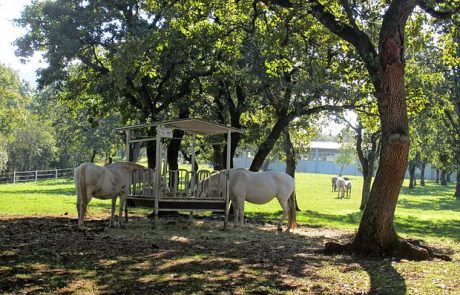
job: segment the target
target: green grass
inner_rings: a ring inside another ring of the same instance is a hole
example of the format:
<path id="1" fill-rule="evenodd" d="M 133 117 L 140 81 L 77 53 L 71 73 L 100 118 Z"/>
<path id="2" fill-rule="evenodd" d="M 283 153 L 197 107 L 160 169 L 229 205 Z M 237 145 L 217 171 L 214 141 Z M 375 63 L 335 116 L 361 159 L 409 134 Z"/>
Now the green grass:
<path id="1" fill-rule="evenodd" d="M 50 180 L 34 182 L 0 185 L 0 215 L 42 216 L 58 216 L 65 215 L 76 216 L 76 198 L 73 180 L 69 179 L 63 179 L 59 180 Z M 111 202 L 106 200 L 92 199 L 90 207 L 92 213 L 98 214 L 110 211 Z"/>
<path id="2" fill-rule="evenodd" d="M 454 185 L 444 187 L 429 181 L 426 187 L 417 187 L 409 191 L 405 182 L 397 205 L 395 222 L 397 230 L 400 234 L 426 238 L 444 238 L 460 242 L 460 201 L 453 197 Z M 331 175 L 299 173 L 296 176 L 296 188 L 298 204 L 302 211 L 298 213 L 298 223 L 313 226 L 346 229 L 357 229 L 362 213 L 359 209 L 361 194 L 362 178 L 357 176 L 352 177 L 353 185 L 352 197 L 348 199 L 338 199 L 337 194 L 331 191 L 330 181 Z M 0 215 L 47 216 L 60 216 L 65 215 L 76 216 L 75 201 L 75 191 L 72 180 L 53 180 L 27 183 L 0 185 Z M 280 207 L 275 198 L 273 201 L 265 205 L 246 204 L 245 211 L 248 219 L 277 220 L 280 216 Z M 93 199 L 90 204 L 90 214 L 108 214 L 110 209 L 110 201 Z"/>

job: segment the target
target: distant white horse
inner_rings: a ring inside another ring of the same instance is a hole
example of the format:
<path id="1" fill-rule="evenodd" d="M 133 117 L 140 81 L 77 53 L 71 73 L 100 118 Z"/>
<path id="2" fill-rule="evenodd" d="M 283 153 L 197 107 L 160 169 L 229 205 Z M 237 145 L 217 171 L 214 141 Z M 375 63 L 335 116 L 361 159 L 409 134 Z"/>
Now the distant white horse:
<path id="1" fill-rule="evenodd" d="M 338 177 L 336 183 L 337 188 L 338 192 L 338 198 L 345 198 L 343 197 L 350 198 L 351 196 L 352 183 L 348 178 L 344 178 Z"/>
<path id="2" fill-rule="evenodd" d="M 332 176 L 331 182 L 332 186 L 332 190 L 334 193 L 337 189 L 337 187 L 336 182 L 338 178 L 339 177 L 335 176 L 333 178 Z"/>
<path id="3" fill-rule="evenodd" d="M 351 198 L 352 182 L 349 180 L 345 180 L 345 181 L 346 197 L 349 198 Z"/>
<path id="4" fill-rule="evenodd" d="M 344 178 L 338 177 L 336 181 L 336 185 L 338 193 L 338 198 L 343 198 L 345 197 L 346 189 L 346 182 Z"/>
<path id="5" fill-rule="evenodd" d="M 234 222 L 235 226 L 244 225 L 244 205 L 245 201 L 256 204 L 264 204 L 270 202 L 273 198 L 277 198 L 283 210 L 283 214 L 278 224 L 278 230 L 282 230 L 282 225 L 284 218 L 288 217 L 288 230 L 297 228 L 296 218 L 295 191 L 294 179 L 286 173 L 273 171 L 263 172 L 253 172 L 241 169 L 231 169 L 229 176 L 229 188 L 230 196 L 234 209 Z M 201 186 L 207 194 L 214 194 L 217 192 L 223 192 L 225 187 L 225 170 L 214 173 L 208 178 L 202 181 Z"/>
<path id="6" fill-rule="evenodd" d="M 79 227 L 83 227 L 85 215 L 87 210 L 87 206 L 92 197 L 103 199 L 112 199 L 112 205 L 111 216 L 109 226 L 114 226 L 114 215 L 116 204 L 116 199 L 119 194 L 120 198 L 120 208 L 118 221 L 122 223 L 122 214 L 124 205 L 129 188 L 132 183 L 132 175 L 134 170 L 143 169 L 148 169 L 143 166 L 138 164 L 125 162 L 116 162 L 107 166 L 103 167 L 88 162 L 82 164 L 74 170 L 74 178 L 77 195 L 77 200 L 78 222 Z"/>

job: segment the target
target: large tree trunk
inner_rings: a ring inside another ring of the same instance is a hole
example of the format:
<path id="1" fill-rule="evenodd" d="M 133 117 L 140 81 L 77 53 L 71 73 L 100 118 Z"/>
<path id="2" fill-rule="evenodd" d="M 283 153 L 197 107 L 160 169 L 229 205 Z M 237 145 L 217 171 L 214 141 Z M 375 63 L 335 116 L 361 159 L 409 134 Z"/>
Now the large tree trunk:
<path id="1" fill-rule="evenodd" d="M 91 163 L 95 163 L 95 158 L 97 154 L 97 149 L 93 148 L 90 160 Z"/>
<path id="2" fill-rule="evenodd" d="M 139 158 L 140 154 L 140 151 L 142 147 L 142 143 L 132 143 L 129 145 L 130 151 L 129 158 L 129 162 L 137 162 Z"/>
<path id="3" fill-rule="evenodd" d="M 256 172 L 260 170 L 267 156 L 273 148 L 281 133 L 289 124 L 292 119 L 288 116 L 279 118 L 273 127 L 270 134 L 268 136 L 260 146 L 252 162 L 249 170 Z"/>
<path id="4" fill-rule="evenodd" d="M 447 183 L 451 182 L 451 172 L 446 172 L 446 183 Z"/>
<path id="5" fill-rule="evenodd" d="M 435 181 L 438 185 L 440 178 L 440 173 L 439 169 L 436 169 L 436 179 Z"/>
<path id="6" fill-rule="evenodd" d="M 222 145 L 214 145 L 212 146 L 213 150 L 213 169 L 217 171 L 224 169 L 224 157 L 223 152 Z"/>
<path id="7" fill-rule="evenodd" d="M 285 143 L 284 148 L 286 156 L 286 166 L 285 173 L 289 175 L 294 178 L 295 178 L 296 163 L 296 153 L 290 137 L 289 130 L 289 125 L 284 131 L 285 139 Z M 296 211 L 301 211 L 299 207 L 297 202 L 297 198 L 295 199 Z"/>
<path id="8" fill-rule="evenodd" d="M 456 189 L 454 195 L 457 199 L 460 199 L 460 170 L 457 170 L 456 181 Z"/>
<path id="9" fill-rule="evenodd" d="M 371 190 L 372 178 L 372 174 L 370 173 L 368 173 L 368 175 L 363 176 L 363 182 L 362 195 L 360 207 L 360 210 L 364 210 L 369 199 L 370 192 Z"/>
<path id="10" fill-rule="evenodd" d="M 335 243 L 326 243 L 325 252 L 330 253 L 346 250 L 365 255 L 403 257 L 419 260 L 432 258 L 430 251 L 423 247 L 409 243 L 398 236 L 394 227 L 394 213 L 407 166 L 409 147 L 409 132 L 406 105 L 406 97 L 404 81 L 404 34 L 405 23 L 415 6 L 415 1 L 392 1 L 384 16 L 379 41 L 379 76 L 376 80 L 381 83 L 376 83 L 376 94 L 382 129 L 379 165 L 368 202 L 364 211 L 356 237 L 350 245 L 341 246 Z"/>
<path id="11" fill-rule="evenodd" d="M 184 136 L 184 131 L 175 129 L 173 131 L 173 139 L 170 140 L 167 150 L 167 157 L 168 167 L 170 171 L 179 170 L 178 159 L 179 153 L 183 136 Z M 185 119 L 189 117 L 189 111 L 188 107 L 181 107 L 179 111 L 179 119 Z M 170 188 L 174 188 L 176 184 L 175 185 L 175 180 L 174 173 L 170 172 L 169 177 L 170 182 L 169 184 Z"/>
<path id="12" fill-rule="evenodd" d="M 147 141 L 146 144 L 146 151 L 148 164 L 148 168 L 154 169 L 156 166 L 156 146 L 155 141 Z M 147 130 L 147 135 L 150 137 L 154 137 L 156 134 L 156 130 L 152 127 Z"/>
<path id="13" fill-rule="evenodd" d="M 409 188 L 412 189 L 416 186 L 415 179 L 415 171 L 416 167 L 415 163 L 411 161 L 410 163 L 409 161 L 409 176 L 410 174 Z"/>
<path id="14" fill-rule="evenodd" d="M 167 150 L 167 154 L 168 170 L 171 171 L 175 171 L 179 169 L 178 160 L 178 158 L 181 146 L 182 139 L 185 133 L 181 130 L 174 129 L 173 132 L 173 139 L 170 140 Z M 169 175 L 169 186 L 172 190 L 176 185 L 175 181 L 174 172 L 170 172 Z"/>
<path id="15" fill-rule="evenodd" d="M 444 186 L 448 185 L 447 184 L 446 179 L 446 172 L 447 174 L 446 170 L 442 169 L 444 170 L 441 170 L 440 180 L 440 184 Z"/>
<path id="16" fill-rule="evenodd" d="M 146 143 L 146 147 L 147 161 L 148 168 L 154 169 L 156 166 L 156 148 L 155 143 L 154 141 L 150 141 Z"/>
<path id="17" fill-rule="evenodd" d="M 376 153 L 378 149 L 378 141 L 376 132 L 370 136 L 371 149 L 367 151 L 367 156 L 365 156 L 363 149 L 363 127 L 361 122 L 359 120 L 357 129 L 355 127 L 356 135 L 356 149 L 359 160 L 362 168 L 363 178 L 362 196 L 361 199 L 360 210 L 364 210 L 369 198 L 374 170 L 375 160 Z"/>
<path id="18" fill-rule="evenodd" d="M 421 166 L 420 184 L 423 188 L 425 185 L 425 171 L 427 162 L 426 161 L 422 161 Z"/>

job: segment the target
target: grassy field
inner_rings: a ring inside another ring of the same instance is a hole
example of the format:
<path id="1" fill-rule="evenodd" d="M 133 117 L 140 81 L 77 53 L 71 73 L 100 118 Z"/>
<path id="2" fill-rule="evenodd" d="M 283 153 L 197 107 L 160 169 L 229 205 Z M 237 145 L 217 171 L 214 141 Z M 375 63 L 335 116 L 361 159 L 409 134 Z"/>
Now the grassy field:
<path id="1" fill-rule="evenodd" d="M 277 233 L 273 224 L 280 216 L 280 208 L 276 201 L 262 206 L 246 204 L 246 214 L 250 221 L 248 227 L 224 232 L 220 221 L 197 219 L 193 221 L 164 219 L 159 230 L 154 230 L 145 216 L 150 210 L 134 209 L 134 220 L 124 229 L 107 229 L 106 225 L 110 210 L 110 201 L 91 200 L 88 231 L 78 231 L 76 226 L 75 191 L 71 180 L 46 181 L 34 183 L 0 185 L 0 293 L 32 293 L 81 294 L 106 293 L 205 294 L 404 294 L 459 294 L 460 286 L 460 201 L 453 197 L 453 185 L 442 187 L 433 183 L 411 190 L 403 187 L 396 211 L 396 229 L 402 236 L 423 239 L 438 251 L 450 255 L 453 262 L 437 261 L 419 262 L 369 259 L 346 256 L 325 256 L 320 252 L 326 241 L 348 241 L 358 226 L 360 218 L 361 177 L 352 178 L 354 185 L 351 199 L 337 199 L 337 193 L 331 192 L 330 175 L 298 174 L 296 178 L 296 188 L 299 207 L 298 222 L 302 225 L 297 233 Z"/>
<path id="2" fill-rule="evenodd" d="M 416 237 L 429 238 L 443 238 L 460 242 L 460 201 L 452 197 L 454 188 L 453 184 L 447 187 L 443 187 L 432 182 L 428 182 L 426 187 L 417 187 L 412 190 L 408 189 L 406 182 L 401 193 L 396 211 L 396 227 L 399 233 Z M 356 229 L 361 218 L 360 203 L 362 181 L 361 177 L 352 177 L 353 185 L 352 197 L 348 199 L 337 199 L 337 193 L 331 192 L 330 175 L 299 173 L 296 177 L 296 188 L 298 204 L 302 211 L 298 213 L 298 223 L 307 225 L 345 229 Z M 71 180 L 53 180 L 49 181 L 4 185 L 0 185 L 0 214 L 5 215 L 38 216 L 65 216 L 76 217 L 75 204 L 76 200 L 74 186 Z M 281 210 L 276 198 L 267 205 L 246 204 L 245 209 L 248 218 L 262 220 L 277 220 L 280 216 Z M 108 218 L 111 201 L 93 199 L 90 204 L 90 214 L 98 215 L 106 213 Z"/>

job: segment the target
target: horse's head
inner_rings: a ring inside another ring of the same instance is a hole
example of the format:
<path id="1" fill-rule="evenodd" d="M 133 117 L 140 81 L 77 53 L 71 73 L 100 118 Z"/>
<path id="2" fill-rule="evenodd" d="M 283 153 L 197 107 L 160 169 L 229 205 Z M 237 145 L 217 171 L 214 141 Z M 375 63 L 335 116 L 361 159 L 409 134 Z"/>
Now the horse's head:
<path id="1" fill-rule="evenodd" d="M 226 173 L 216 172 L 203 180 L 198 184 L 197 189 L 196 195 L 199 197 L 216 196 L 219 194 L 222 182 L 221 179 L 225 174 Z"/>

